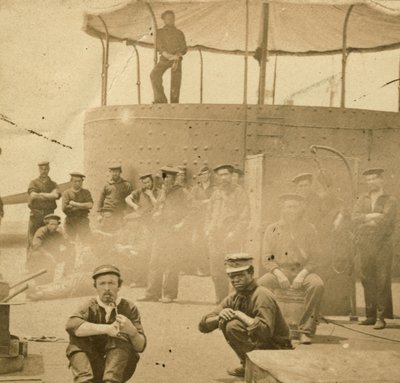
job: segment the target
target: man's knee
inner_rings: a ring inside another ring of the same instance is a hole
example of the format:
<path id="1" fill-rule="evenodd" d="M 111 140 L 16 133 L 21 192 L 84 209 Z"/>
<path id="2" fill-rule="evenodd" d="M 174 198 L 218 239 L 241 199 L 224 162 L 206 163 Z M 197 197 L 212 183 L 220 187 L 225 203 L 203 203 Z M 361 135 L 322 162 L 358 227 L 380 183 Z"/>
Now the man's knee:
<path id="1" fill-rule="evenodd" d="M 243 334 L 245 331 L 247 335 L 247 330 L 245 326 L 241 321 L 237 319 L 234 319 L 226 323 L 225 330 L 225 332 L 228 337 L 233 335 L 234 336 L 238 335 L 239 334 Z"/>
<path id="2" fill-rule="evenodd" d="M 306 281 L 306 289 L 308 290 L 312 290 L 318 293 L 322 294 L 324 291 L 324 283 L 320 277 L 316 274 L 312 273 L 314 274 L 309 274 L 306 278 L 305 283 Z"/>

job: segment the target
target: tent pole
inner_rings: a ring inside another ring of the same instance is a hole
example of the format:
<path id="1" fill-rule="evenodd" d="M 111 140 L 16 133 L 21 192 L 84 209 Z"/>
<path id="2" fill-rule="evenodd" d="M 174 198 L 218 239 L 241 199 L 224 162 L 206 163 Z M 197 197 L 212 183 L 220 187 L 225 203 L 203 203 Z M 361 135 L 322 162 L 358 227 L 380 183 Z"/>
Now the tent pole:
<path id="1" fill-rule="evenodd" d="M 400 113 L 400 81 L 398 81 L 398 110 Z M 399 61 L 399 80 L 400 78 L 400 59 Z"/>
<path id="2" fill-rule="evenodd" d="M 342 70 L 341 93 L 341 97 L 340 104 L 341 108 L 345 108 L 345 103 L 346 81 L 346 68 L 348 55 L 347 46 L 347 32 L 350 15 L 354 5 L 350 5 L 348 9 L 346 14 L 343 28 L 342 53 Z"/>
<path id="3" fill-rule="evenodd" d="M 109 32 L 107 26 L 105 22 L 101 16 L 98 16 L 98 17 L 103 25 L 105 30 L 106 39 L 105 42 L 105 46 L 103 52 L 103 61 L 102 82 L 102 106 L 106 106 L 107 104 L 107 90 L 108 78 L 108 74 L 109 62 L 108 64 L 109 56 Z M 104 44 L 103 41 L 102 44 Z"/>
<path id="4" fill-rule="evenodd" d="M 153 25 L 154 31 L 153 30 L 154 40 L 154 65 L 156 65 L 158 61 L 158 56 L 156 44 L 157 34 L 158 27 L 157 22 L 157 20 L 151 5 L 147 2 L 145 3 L 151 15 L 153 21 Z"/>
<path id="5" fill-rule="evenodd" d="M 203 56 L 201 48 L 198 49 L 198 50 L 200 58 L 200 104 L 204 103 L 203 102 L 203 77 L 204 69 Z"/>
<path id="6" fill-rule="evenodd" d="M 244 83 L 243 100 L 243 104 L 247 104 L 248 82 L 248 56 L 249 52 L 248 51 L 249 29 L 249 0 L 245 0 L 246 13 L 245 28 L 245 47 L 244 68 Z"/>
<path id="7" fill-rule="evenodd" d="M 102 64 L 101 81 L 102 85 L 101 98 L 101 106 L 103 106 L 105 105 L 104 96 L 104 86 L 105 68 L 105 45 L 102 37 L 100 33 L 99 35 L 99 39 L 101 43 L 102 47 Z"/>
<path id="8" fill-rule="evenodd" d="M 276 54 L 275 59 L 274 70 L 273 87 L 272 104 L 273 105 L 275 105 L 276 87 L 277 73 L 277 67 L 278 57 Z"/>
<path id="9" fill-rule="evenodd" d="M 269 3 L 263 3 L 263 21 L 262 30 L 261 53 L 260 67 L 259 78 L 259 87 L 258 104 L 264 104 L 265 100 L 265 94 L 266 72 L 266 66 L 268 55 L 268 43 L 269 21 Z"/>
<path id="10" fill-rule="evenodd" d="M 137 80 L 136 84 L 137 86 L 137 90 L 138 104 L 141 104 L 141 84 L 140 65 L 140 59 L 139 52 L 135 44 L 132 44 L 133 47 L 135 51 L 137 63 Z"/>

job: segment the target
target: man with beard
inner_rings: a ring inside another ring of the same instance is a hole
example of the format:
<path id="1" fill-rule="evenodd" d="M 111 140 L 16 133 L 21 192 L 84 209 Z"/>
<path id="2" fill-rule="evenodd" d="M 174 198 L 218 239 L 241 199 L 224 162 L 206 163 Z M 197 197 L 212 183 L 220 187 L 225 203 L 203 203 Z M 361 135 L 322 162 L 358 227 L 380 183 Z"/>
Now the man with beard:
<path id="1" fill-rule="evenodd" d="M 254 270 L 251 257 L 247 254 L 232 254 L 225 257 L 226 272 L 234 288 L 235 292 L 225 298 L 217 308 L 203 317 L 199 325 L 199 330 L 203 333 L 208 333 L 217 329 L 221 329 L 227 342 L 240 359 L 241 367 L 228 370 L 229 375 L 243 377 L 245 370 L 245 360 L 247 352 L 260 349 L 264 350 L 291 349 L 292 347 L 289 336 L 289 329 L 275 300 L 272 293 L 263 287 L 257 285 L 254 279 Z"/>
<path id="2" fill-rule="evenodd" d="M 210 271 L 209 258 L 209 251 L 205 234 L 205 222 L 207 209 L 210 202 L 211 195 L 216 189 L 211 179 L 211 171 L 207 165 L 200 170 L 198 177 L 198 183 L 193 188 L 191 193 L 192 197 L 192 202 L 194 206 L 194 210 L 192 218 L 193 222 L 193 247 L 195 255 L 195 259 L 194 260 L 198 268 L 198 273 L 201 275 L 209 275 Z"/>
<path id="3" fill-rule="evenodd" d="M 147 280 L 150 256 L 154 240 L 154 222 L 151 216 L 157 208 L 159 198 L 161 193 L 161 189 L 155 185 L 154 179 L 152 173 L 145 173 L 139 177 L 142 184 L 142 187 L 133 191 L 125 200 L 126 204 L 135 211 L 124 218 L 129 221 L 135 226 L 136 241 L 134 249 L 138 249 L 138 255 L 136 258 L 134 275 L 133 279 L 135 283 L 131 286 L 138 287 L 146 286 Z"/>
<path id="4" fill-rule="evenodd" d="M 118 296 L 122 282 L 120 270 L 112 265 L 103 265 L 96 268 L 93 273 L 94 285 L 98 295 L 81 306 L 67 321 L 66 330 L 69 335 L 69 343 L 67 353 L 75 383 L 120 383 L 125 382 L 131 378 L 139 360 L 139 353 L 144 352 L 146 341 L 138 310 L 134 303 Z"/>
<path id="5" fill-rule="evenodd" d="M 113 164 L 109 166 L 109 170 L 111 178 L 102 190 L 98 205 L 98 211 L 100 214 L 99 220 L 104 231 L 109 232 L 116 232 L 121 226 L 124 212 L 126 206 L 125 199 L 132 191 L 132 185 L 121 177 L 122 169 L 121 164 Z"/>
<path id="6" fill-rule="evenodd" d="M 28 193 L 29 197 L 28 206 L 30 210 L 30 215 L 28 229 L 28 250 L 31 246 L 33 238 L 36 232 L 43 224 L 44 217 L 50 214 L 53 214 L 55 209 L 57 208 L 56 200 L 60 198 L 60 193 L 58 189 L 58 185 L 49 177 L 50 166 L 48 161 L 43 161 L 38 164 L 40 176 L 36 179 L 31 181 L 28 188 Z"/>
<path id="7" fill-rule="evenodd" d="M 232 182 L 235 184 L 239 184 L 237 185 L 243 186 L 244 180 L 244 172 L 240 169 L 235 167 L 232 176 Z"/>
<path id="8" fill-rule="evenodd" d="M 270 225 L 266 230 L 263 242 L 263 263 L 267 273 L 258 280 L 259 285 L 264 286 L 272 291 L 279 288 L 284 290 L 293 289 L 297 290 L 305 289 L 305 305 L 299 324 L 299 328 L 302 332 L 300 342 L 307 345 L 311 343 L 310 337 L 315 334 L 319 316 L 319 309 L 324 289 L 324 285 L 320 277 L 314 272 L 320 252 L 316 230 L 313 225 L 304 219 L 304 200 L 302 196 L 295 194 L 285 194 L 280 197 L 282 205 L 280 221 Z"/>
<path id="9" fill-rule="evenodd" d="M 90 233 L 89 219 L 88 215 L 93 206 L 93 200 L 90 191 L 82 187 L 83 182 L 85 175 L 78 172 L 70 173 L 71 179 L 71 187 L 62 193 L 62 207 L 63 211 L 66 215 L 65 224 L 65 231 L 69 238 L 73 240 L 78 236 L 81 241 L 85 241 Z"/>
<path id="10" fill-rule="evenodd" d="M 170 99 L 170 103 L 178 103 L 179 101 L 182 73 L 182 58 L 187 52 L 185 37 L 182 31 L 176 28 L 175 23 L 175 15 L 173 11 L 167 9 L 161 16 L 161 17 L 165 24 L 163 28 L 157 30 L 156 39 L 156 46 L 157 50 L 160 54 L 160 59 L 152 71 L 150 76 L 154 94 L 154 103 L 167 103 L 167 99 L 164 92 L 162 77 L 167 70 L 171 67 L 171 76 Z"/>
<path id="11" fill-rule="evenodd" d="M 205 232 L 208 239 L 210 254 L 210 269 L 216 292 L 217 303 L 219 303 L 228 295 L 229 285 L 225 277 L 224 262 L 225 256 L 230 253 L 242 251 L 250 218 L 250 213 L 247 195 L 242 187 L 232 182 L 232 174 L 234 169 L 232 165 L 226 164 L 217 166 L 214 170 L 217 179 L 218 187 L 211 196 L 205 223 Z"/>
<path id="12" fill-rule="evenodd" d="M 180 184 L 176 184 L 176 179 L 179 169 L 173 167 L 168 165 L 161 169 L 164 185 L 163 193 L 160 198 L 160 202 L 159 209 L 153 216 L 157 222 L 155 232 L 155 241 L 151 256 L 149 268 L 148 283 L 145 296 L 139 301 L 159 301 L 163 303 L 171 303 L 178 297 L 179 273 L 184 263 L 184 259 L 187 249 L 184 248 L 182 240 L 182 230 L 184 230 L 189 209 L 189 205 L 187 195 Z"/>
<path id="13" fill-rule="evenodd" d="M 354 208 L 353 221 L 356 225 L 356 246 L 360 259 L 361 279 L 364 290 L 366 309 L 366 319 L 359 324 L 364 325 L 374 325 L 374 329 L 383 329 L 386 325 L 384 318 L 393 318 L 393 312 L 391 286 L 391 271 L 393 251 L 392 239 L 396 221 L 397 202 L 395 198 L 384 191 L 384 169 L 378 168 L 367 169 L 364 173 L 369 192 L 359 198 Z"/>

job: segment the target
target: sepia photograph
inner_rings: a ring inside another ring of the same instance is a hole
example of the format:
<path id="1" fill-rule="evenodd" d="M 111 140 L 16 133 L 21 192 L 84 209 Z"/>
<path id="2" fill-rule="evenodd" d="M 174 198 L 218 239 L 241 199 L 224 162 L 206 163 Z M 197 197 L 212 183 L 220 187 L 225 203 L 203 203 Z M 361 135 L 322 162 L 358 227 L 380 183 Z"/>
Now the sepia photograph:
<path id="1" fill-rule="evenodd" d="M 400 383 L 400 0 L 0 0 L 0 176 L 3 180 L 0 186 L 0 383 Z"/>

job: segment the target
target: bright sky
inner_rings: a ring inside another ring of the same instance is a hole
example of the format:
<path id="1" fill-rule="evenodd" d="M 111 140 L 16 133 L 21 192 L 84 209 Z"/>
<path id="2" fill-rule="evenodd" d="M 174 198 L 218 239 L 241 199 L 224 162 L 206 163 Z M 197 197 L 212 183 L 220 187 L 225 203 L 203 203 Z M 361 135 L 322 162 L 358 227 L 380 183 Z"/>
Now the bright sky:
<path id="1" fill-rule="evenodd" d="M 0 158 L 0 176 L 8 181 L 1 185 L 0 194 L 4 195 L 25 191 L 29 180 L 37 175 L 36 163 L 44 157 L 52 161 L 53 173 L 57 182 L 66 182 L 68 171 L 83 169 L 83 113 L 86 108 L 100 106 L 101 42 L 81 32 L 83 8 L 79 0 L 2 0 L 0 4 L 0 21 L 2 28 L 0 39 L 0 76 L 2 87 L 0 95 L 1 113 L 7 116 L 20 127 L 13 127 L 0 121 L 0 144 L 2 151 Z M 350 56 L 348 74 L 348 107 L 396 111 L 398 106 L 398 93 L 397 84 L 381 88 L 386 82 L 399 77 L 399 51 Z M 241 103 L 243 91 L 243 57 L 204 54 L 204 102 L 215 103 Z M 276 102 L 281 104 L 292 94 L 333 74 L 340 73 L 340 57 L 310 58 L 286 58 L 278 58 Z M 136 104 L 136 59 L 131 49 L 121 44 L 112 44 L 110 55 L 109 92 L 109 104 Z M 199 53 L 193 52 L 185 56 L 181 102 L 196 103 L 199 99 Z M 329 105 L 330 94 L 327 82 L 293 99 L 296 105 Z M 142 93 L 143 103 L 150 103 L 152 98 L 149 76 L 152 65 L 152 51 L 141 49 Z M 249 102 L 255 103 L 258 75 L 258 65 L 253 59 L 249 59 Z M 25 132 L 24 128 L 35 130 L 74 148 L 67 149 Z M 274 59 L 268 65 L 268 84 L 271 89 Z M 338 106 L 340 86 L 336 85 L 337 93 L 333 104 Z"/>

